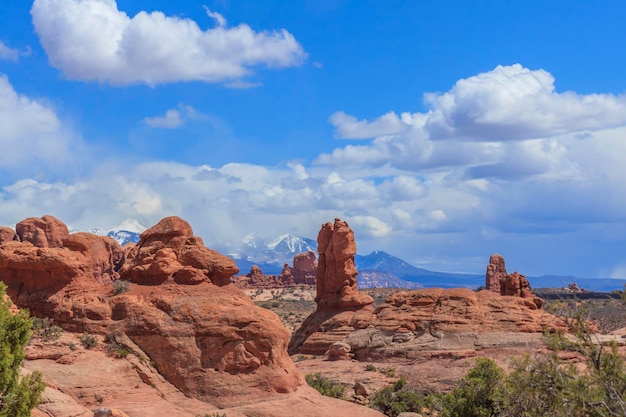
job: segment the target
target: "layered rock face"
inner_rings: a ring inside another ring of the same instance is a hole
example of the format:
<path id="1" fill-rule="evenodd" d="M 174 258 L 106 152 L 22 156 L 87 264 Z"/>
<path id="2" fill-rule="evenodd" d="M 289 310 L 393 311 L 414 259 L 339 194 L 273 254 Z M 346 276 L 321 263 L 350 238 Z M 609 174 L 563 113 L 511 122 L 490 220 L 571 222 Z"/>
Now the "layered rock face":
<path id="1" fill-rule="evenodd" d="M 317 310 L 305 320 L 302 325 L 292 336 L 289 346 L 290 354 L 299 353 L 324 354 L 334 342 L 341 342 L 352 330 L 367 327 L 373 319 L 373 306 L 374 300 L 366 294 L 358 291 L 356 279 L 358 272 L 355 267 L 354 258 L 356 251 L 356 245 L 353 232 L 347 223 L 336 218 L 334 223 L 327 223 L 322 226 L 318 236 L 318 245 L 319 257 L 317 269 L 317 293 L 316 298 Z"/>
<path id="2" fill-rule="evenodd" d="M 233 285 L 229 285 L 229 278 L 238 271 L 233 260 L 205 247 L 200 239 L 194 235 L 188 223 L 177 217 L 166 218 L 142 234 L 140 242 L 124 251 L 112 238 L 96 236 L 88 233 L 64 234 L 67 229 L 50 216 L 19 222 L 22 242 L 10 240 L 0 244 L 0 275 L 8 287 L 7 293 L 18 306 L 29 308 L 34 316 L 54 318 L 54 322 L 67 330 L 103 334 L 125 334 L 151 358 L 160 373 L 188 396 L 225 406 L 265 400 L 273 394 L 293 392 L 303 384 L 303 378 L 287 354 L 288 332 L 274 313 L 255 306 L 249 298 Z M 129 291 L 116 295 L 111 282 L 116 279 L 133 281 Z"/>

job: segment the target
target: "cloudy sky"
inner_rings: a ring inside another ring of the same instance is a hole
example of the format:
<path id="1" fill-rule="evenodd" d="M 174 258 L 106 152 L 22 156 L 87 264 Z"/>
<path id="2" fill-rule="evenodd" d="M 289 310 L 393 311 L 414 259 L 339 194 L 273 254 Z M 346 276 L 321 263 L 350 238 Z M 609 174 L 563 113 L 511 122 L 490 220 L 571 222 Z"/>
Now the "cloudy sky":
<path id="1" fill-rule="evenodd" d="M 626 27 L 623 23 L 626 4 L 620 1 L 439 1 L 273 0 L 205 0 L 201 1 L 127 0 L 27 0 L 4 2 L 0 16 L 0 224 L 11 225 L 26 217 L 52 214 L 76 229 L 109 228 L 131 218 L 149 227 L 168 214 L 186 218 L 208 245 L 239 240 L 252 232 L 264 236 L 288 233 L 315 238 L 321 224 L 340 216 L 354 228 L 360 254 L 382 249 L 426 269 L 483 273 L 490 253 L 503 253 L 510 269 L 526 273 L 626 278 Z"/>

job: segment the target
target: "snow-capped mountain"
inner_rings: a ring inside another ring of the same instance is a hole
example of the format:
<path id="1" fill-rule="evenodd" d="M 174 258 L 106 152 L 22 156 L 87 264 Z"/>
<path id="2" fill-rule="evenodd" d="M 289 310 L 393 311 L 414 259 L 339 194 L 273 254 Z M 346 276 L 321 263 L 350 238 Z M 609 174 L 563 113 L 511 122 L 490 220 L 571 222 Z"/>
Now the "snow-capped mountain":
<path id="1" fill-rule="evenodd" d="M 132 219 L 127 219 L 117 226 L 107 230 L 98 228 L 88 230 L 86 231 L 101 236 L 108 236 L 113 238 L 121 245 L 131 242 L 136 243 L 139 241 L 141 233 L 147 229 L 136 220 Z M 73 228 L 72 233 L 79 231 Z"/>
<path id="2" fill-rule="evenodd" d="M 279 274 L 285 263 L 292 264 L 294 255 L 311 250 L 316 251 L 317 247 L 317 242 L 311 239 L 288 234 L 284 234 L 268 238 L 262 238 L 253 233 L 247 236 L 239 243 L 233 245 L 224 243 L 218 246 L 217 250 L 230 256 L 235 260 L 242 273 L 247 273 L 254 264 L 258 265 L 265 274 Z"/>

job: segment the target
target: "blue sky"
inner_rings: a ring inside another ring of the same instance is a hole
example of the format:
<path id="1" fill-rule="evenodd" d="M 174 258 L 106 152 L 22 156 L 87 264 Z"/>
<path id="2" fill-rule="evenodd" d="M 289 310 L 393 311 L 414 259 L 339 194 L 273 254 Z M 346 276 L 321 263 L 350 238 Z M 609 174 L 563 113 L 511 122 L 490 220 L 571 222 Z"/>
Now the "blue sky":
<path id="1" fill-rule="evenodd" d="M 262 237 L 286 232 L 315 238 L 321 224 L 340 216 L 354 228 L 360 253 L 382 249 L 424 268 L 446 271 L 483 272 L 490 253 L 503 253 L 510 269 L 526 273 L 626 278 L 626 85 L 624 47 L 626 5 L 618 1 L 440 1 L 248 1 L 39 0 L 3 3 L 0 25 L 0 224 L 11 225 L 26 217 L 53 214 L 75 229 L 111 228 L 130 218 L 149 226 L 168 214 L 186 218 L 208 245 L 236 241 L 253 232 Z"/>

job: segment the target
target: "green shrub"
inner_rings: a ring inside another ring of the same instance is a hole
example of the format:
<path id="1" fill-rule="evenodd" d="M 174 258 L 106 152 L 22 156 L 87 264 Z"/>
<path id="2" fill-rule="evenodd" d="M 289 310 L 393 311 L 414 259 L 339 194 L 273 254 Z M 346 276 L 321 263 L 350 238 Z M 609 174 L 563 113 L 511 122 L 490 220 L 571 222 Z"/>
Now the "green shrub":
<path id="1" fill-rule="evenodd" d="M 365 371 L 376 371 L 376 367 L 372 364 L 367 364 L 365 368 Z"/>
<path id="2" fill-rule="evenodd" d="M 403 412 L 413 412 L 417 413 L 421 412 L 425 405 L 424 396 L 419 390 L 409 386 L 404 378 L 399 378 L 392 386 L 388 386 L 377 392 L 372 400 L 371 406 L 376 409 L 382 412 L 387 416 L 394 417 Z"/>
<path id="3" fill-rule="evenodd" d="M 34 372 L 27 376 L 20 377 L 19 372 L 22 363 L 25 357 L 24 347 L 29 341 L 31 334 L 32 323 L 27 311 L 22 310 L 14 316 L 10 310 L 10 300 L 4 300 L 6 285 L 0 281 L 0 417 L 30 417 L 32 409 L 38 405 L 45 386 L 40 372 Z"/>
<path id="4" fill-rule="evenodd" d="M 344 394 L 345 390 L 345 386 L 331 381 L 323 376 L 319 373 L 314 374 L 307 374 L 305 377 L 306 383 L 321 393 L 322 395 L 335 398 L 342 398 Z"/>
<path id="5" fill-rule="evenodd" d="M 86 349 L 90 349 L 96 346 L 98 343 L 97 337 L 94 335 L 84 332 L 80 337 L 79 335 L 79 340 L 82 346 Z"/>
<path id="6" fill-rule="evenodd" d="M 36 317 L 32 319 L 34 335 L 44 341 L 55 341 L 59 339 L 62 334 L 62 330 L 60 326 L 52 325 L 53 320 L 49 318 L 38 318 Z"/>
<path id="7" fill-rule="evenodd" d="M 441 417 L 488 417 L 497 415 L 498 403 L 501 397 L 501 389 L 504 379 L 504 371 L 493 362 L 493 360 L 486 358 L 481 358 L 476 360 L 476 364 L 459 383 L 457 387 L 451 392 L 440 397 L 443 408 L 441 412 Z"/>

